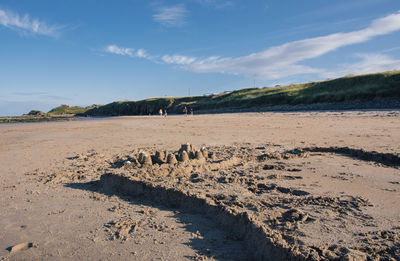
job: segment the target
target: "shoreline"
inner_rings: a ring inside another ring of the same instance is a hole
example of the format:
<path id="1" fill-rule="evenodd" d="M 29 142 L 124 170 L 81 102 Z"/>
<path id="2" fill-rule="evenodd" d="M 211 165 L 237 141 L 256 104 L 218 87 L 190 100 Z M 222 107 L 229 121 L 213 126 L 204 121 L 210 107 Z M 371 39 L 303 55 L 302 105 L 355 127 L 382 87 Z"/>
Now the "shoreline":
<path id="1" fill-rule="evenodd" d="M 0 117 L 0 124 L 9 124 L 30 123 L 34 123 L 53 122 L 57 122 L 76 121 L 97 120 L 110 118 L 114 116 L 76 116 L 44 117 L 33 117 L 15 116 L 12 116 L 8 117 Z"/>
<path id="2" fill-rule="evenodd" d="M 213 111 L 206 111 L 208 112 L 200 111 L 193 114 L 195 115 L 187 115 L 188 119 L 193 116 L 206 115 L 226 115 L 230 114 L 234 115 L 247 114 L 263 114 L 267 113 L 276 114 L 301 114 L 306 113 L 321 114 L 334 114 L 338 113 L 343 114 L 350 114 L 354 113 L 361 114 L 375 113 L 373 112 L 380 113 L 384 115 L 395 115 L 400 114 L 400 108 L 382 108 L 378 109 L 374 108 L 366 109 L 349 109 L 335 110 L 331 109 L 299 110 L 262 110 L 253 108 L 255 110 L 239 110 Z M 133 117 L 144 118 L 148 117 L 153 118 L 160 118 L 160 115 L 116 115 L 112 116 L 85 116 L 59 117 L 39 119 L 29 119 L 14 117 L 0 117 L 0 125 L 38 123 L 61 122 L 86 121 L 97 120 L 117 119 L 121 117 Z M 183 114 L 176 114 L 170 113 L 167 117 L 161 116 L 164 118 L 184 116 Z"/>
<path id="3" fill-rule="evenodd" d="M 400 111 L 400 101 L 393 99 L 380 99 L 376 100 L 359 102 L 320 103 L 291 105 L 287 104 L 262 107 L 236 108 L 207 109 L 194 111 L 194 115 L 242 113 L 261 113 L 265 112 L 288 113 L 305 112 L 303 113 L 312 112 L 352 112 L 395 111 Z M 124 116 L 160 116 L 155 114 L 149 115 L 139 115 L 122 114 L 116 115 L 111 114 L 107 115 L 69 115 L 47 116 L 8 116 L 0 117 L 0 124 L 9 123 L 24 123 L 41 122 L 64 121 L 91 120 Z M 184 115 L 181 113 L 176 113 L 170 112 L 168 116 Z M 192 116 L 189 113 L 188 116 Z"/>

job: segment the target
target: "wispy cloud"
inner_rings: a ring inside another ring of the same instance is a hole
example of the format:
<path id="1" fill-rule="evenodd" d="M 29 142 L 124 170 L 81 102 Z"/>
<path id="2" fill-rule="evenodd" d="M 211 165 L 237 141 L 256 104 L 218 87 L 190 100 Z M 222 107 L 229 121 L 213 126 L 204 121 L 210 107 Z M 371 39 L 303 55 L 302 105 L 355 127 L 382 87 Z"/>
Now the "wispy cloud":
<path id="1" fill-rule="evenodd" d="M 185 56 L 181 55 L 163 55 L 162 57 L 162 61 L 168 64 L 186 65 L 189 64 L 193 63 L 197 59 L 194 57 Z"/>
<path id="2" fill-rule="evenodd" d="M 319 37 L 305 39 L 286 43 L 281 45 L 268 48 L 263 51 L 239 57 L 226 57 L 212 56 L 203 58 L 174 54 L 173 55 L 167 54 L 159 56 L 151 56 L 147 55 L 143 56 L 138 55 L 138 51 L 130 48 L 123 48 L 111 45 L 106 48 L 106 52 L 122 55 L 126 55 L 132 57 L 151 58 L 154 62 L 175 65 L 181 69 L 201 73 L 209 73 L 213 72 L 234 74 L 254 78 L 266 80 L 275 80 L 297 75 L 312 74 L 322 77 L 334 77 L 354 73 L 365 73 L 396 69 L 400 69 L 400 61 L 392 58 L 386 55 L 378 54 L 360 54 L 356 57 L 361 60 L 353 64 L 344 64 L 332 70 L 328 70 L 321 68 L 315 68 L 300 63 L 304 61 L 316 58 L 345 46 L 366 42 L 377 36 L 389 34 L 400 30 L 400 11 L 382 18 L 374 20 L 370 25 L 364 29 L 345 33 L 337 33 Z"/>
<path id="3" fill-rule="evenodd" d="M 133 51 L 135 50 L 131 48 L 127 48 L 119 47 L 115 45 L 110 45 L 105 48 L 105 52 L 111 53 L 114 54 L 122 55 L 133 56 Z"/>
<path id="4" fill-rule="evenodd" d="M 168 7 L 164 7 L 158 8 L 157 13 L 153 15 L 153 20 L 165 26 L 170 27 L 178 27 L 182 26 L 186 24 L 186 19 L 189 14 L 189 11 L 183 6 L 185 5 L 179 4 L 181 5 L 177 5 Z"/>
<path id="5" fill-rule="evenodd" d="M 49 25 L 44 22 L 37 19 L 33 19 L 27 14 L 22 16 L 13 12 L 6 10 L 0 9 L 0 25 L 11 29 L 17 31 L 27 34 L 34 34 L 50 36 L 58 36 L 62 27 L 57 25 Z"/>
<path id="6" fill-rule="evenodd" d="M 321 56 L 342 47 L 354 44 L 365 42 L 377 36 L 391 33 L 400 30 L 400 12 L 373 21 L 370 26 L 364 29 L 347 33 L 338 33 L 286 43 L 282 45 L 269 48 L 263 51 L 245 56 L 234 58 L 222 58 L 209 62 L 195 63 L 184 66 L 185 69 L 197 72 L 220 72 L 238 74 L 243 74 L 247 76 L 265 79 L 276 79 L 298 74 L 324 73 L 323 70 L 298 64 L 303 61 Z"/>
<path id="7" fill-rule="evenodd" d="M 350 64 L 344 64 L 340 66 L 335 70 L 322 73 L 322 76 L 326 78 L 332 78 L 339 77 L 344 75 L 353 74 L 362 74 L 374 72 L 389 71 L 389 70 L 400 69 L 400 59 L 394 59 L 388 55 L 373 53 L 367 53 L 365 54 L 359 54 L 355 55 L 361 60 L 357 62 Z"/>
<path id="8" fill-rule="evenodd" d="M 140 58 L 147 58 L 147 59 L 151 57 L 148 55 L 146 50 L 142 49 L 137 49 L 135 55 Z"/>
<path id="9" fill-rule="evenodd" d="M 160 56 L 153 56 L 149 55 L 147 51 L 141 48 L 138 49 L 122 47 L 112 44 L 114 45 L 109 45 L 103 48 L 103 52 L 109 53 L 117 55 L 126 56 L 133 58 L 143 58 L 149 60 L 151 60 L 156 63 L 162 64 L 183 65 L 187 65 L 191 64 L 195 62 L 199 63 L 203 61 L 210 61 L 210 59 L 201 60 L 195 57 L 176 54 L 172 55 L 167 54 Z"/>
<path id="10" fill-rule="evenodd" d="M 105 49 L 104 47 L 104 51 L 108 53 L 120 55 L 125 56 L 133 57 L 146 58 L 150 58 L 150 57 L 144 49 L 137 49 L 130 48 L 120 47 L 116 45 L 108 45 Z"/>

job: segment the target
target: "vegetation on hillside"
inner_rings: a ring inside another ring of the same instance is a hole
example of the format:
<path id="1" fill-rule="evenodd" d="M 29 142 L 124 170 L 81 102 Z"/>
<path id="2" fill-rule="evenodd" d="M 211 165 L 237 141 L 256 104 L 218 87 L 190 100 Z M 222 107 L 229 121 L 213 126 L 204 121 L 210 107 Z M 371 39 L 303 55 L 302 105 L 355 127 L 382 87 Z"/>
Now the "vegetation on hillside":
<path id="1" fill-rule="evenodd" d="M 127 101 L 115 102 L 102 106 L 97 106 L 87 110 L 83 115 L 140 115 L 157 114 L 160 108 L 167 109 L 169 113 L 181 113 L 184 107 L 186 106 L 196 111 L 203 110 L 210 111 L 220 109 L 241 109 L 263 107 L 267 107 L 277 105 L 291 105 L 321 103 L 364 101 L 368 101 L 381 98 L 400 99 L 400 71 L 390 71 L 388 72 L 363 75 L 342 77 L 337 79 L 278 87 L 270 88 L 269 87 L 244 89 L 220 94 L 205 96 L 154 98 L 137 101 Z"/>
<path id="2" fill-rule="evenodd" d="M 74 120 L 78 114 L 82 114 L 87 110 L 95 107 L 95 105 L 90 106 L 85 108 L 76 106 L 74 107 L 70 107 L 67 105 L 62 105 L 53 109 L 47 113 L 37 110 L 32 110 L 28 113 L 21 116 L 7 117 L 0 117 L 0 123 L 17 123 L 36 122 L 55 121 Z"/>
<path id="3" fill-rule="evenodd" d="M 47 115 L 43 112 L 39 110 L 32 110 L 26 115 L 33 116 L 44 116 Z"/>
<path id="4" fill-rule="evenodd" d="M 55 108 L 54 108 L 48 112 L 48 114 L 53 115 L 74 115 L 83 114 L 88 110 L 96 107 L 96 105 L 93 105 L 86 107 L 75 106 L 71 107 L 67 105 L 61 105 Z"/>

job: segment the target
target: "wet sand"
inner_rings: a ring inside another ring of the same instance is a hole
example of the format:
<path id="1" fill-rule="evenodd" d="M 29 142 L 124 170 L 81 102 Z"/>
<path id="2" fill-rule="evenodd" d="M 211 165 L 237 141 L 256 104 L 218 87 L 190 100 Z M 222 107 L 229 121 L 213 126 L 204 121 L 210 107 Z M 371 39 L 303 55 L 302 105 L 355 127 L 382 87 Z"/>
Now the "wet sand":
<path id="1" fill-rule="evenodd" d="M 400 210 L 398 204 L 400 197 L 400 176 L 398 158 L 400 146 L 400 113 L 395 111 L 346 112 L 260 113 L 156 117 L 124 117 L 87 121 L 57 122 L 0 125 L 0 157 L 1 171 L 0 260 L 75 260 L 79 259 L 124 260 L 153 260 L 212 259 L 221 260 L 266 259 L 292 259 L 379 258 L 398 258 L 399 252 Z M 156 162 L 156 152 L 177 153 L 181 145 L 191 143 L 195 149 L 188 151 L 189 160 L 174 163 Z M 144 164 L 138 159 L 141 152 L 153 156 L 151 164 Z M 196 157 L 195 152 L 206 147 L 207 153 L 204 158 Z"/>

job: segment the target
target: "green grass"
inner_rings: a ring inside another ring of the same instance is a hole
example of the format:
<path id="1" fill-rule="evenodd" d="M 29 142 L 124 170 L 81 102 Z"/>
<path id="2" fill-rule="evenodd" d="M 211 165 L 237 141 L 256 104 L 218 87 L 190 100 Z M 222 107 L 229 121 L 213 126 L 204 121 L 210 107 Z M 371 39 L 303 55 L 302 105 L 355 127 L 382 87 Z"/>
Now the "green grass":
<path id="1" fill-rule="evenodd" d="M 39 110 L 32 110 L 26 115 L 33 116 L 44 116 L 47 115 L 43 112 Z"/>
<path id="2" fill-rule="evenodd" d="M 70 107 L 67 105 L 62 105 L 55 108 L 54 108 L 47 113 L 50 115 L 82 115 L 87 111 L 94 108 L 101 106 L 99 105 L 92 105 L 87 107 L 83 107 L 77 106 Z"/>
<path id="3" fill-rule="evenodd" d="M 84 108 L 76 106 L 74 107 L 70 107 L 63 105 L 65 106 L 60 106 L 51 110 L 48 114 L 38 110 L 32 110 L 28 113 L 21 116 L 0 117 L 0 123 L 13 123 L 34 122 L 60 121 L 67 120 L 71 120 L 82 114 L 89 109 L 93 108 L 96 106 L 91 106 Z"/>
<path id="4" fill-rule="evenodd" d="M 236 91 L 206 96 L 178 97 L 153 98 L 137 101 L 114 102 L 103 106 L 98 106 L 87 110 L 84 115 L 140 115 L 157 114 L 160 108 L 167 109 L 169 113 L 181 113 L 185 106 L 192 108 L 196 111 L 201 110 L 241 109 L 274 106 L 275 105 L 289 105 L 338 102 L 367 101 L 384 98 L 396 99 L 400 99 L 400 71 L 391 71 L 387 72 L 344 77 L 336 79 L 318 82 L 312 82 L 301 84 L 295 84 L 287 86 L 242 89 Z"/>
<path id="5" fill-rule="evenodd" d="M 54 108 L 47 113 L 54 115 L 58 115 L 73 114 L 71 115 L 81 114 L 85 113 L 87 110 L 86 108 L 77 106 L 70 107 L 64 106 L 63 105 L 55 108 Z"/>

